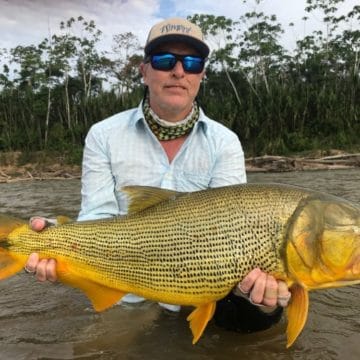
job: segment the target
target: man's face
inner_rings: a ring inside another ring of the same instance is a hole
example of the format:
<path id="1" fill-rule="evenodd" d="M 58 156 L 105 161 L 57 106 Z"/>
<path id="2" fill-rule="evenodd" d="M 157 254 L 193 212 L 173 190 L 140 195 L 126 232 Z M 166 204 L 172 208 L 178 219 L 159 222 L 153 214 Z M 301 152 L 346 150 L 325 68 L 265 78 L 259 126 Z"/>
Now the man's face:
<path id="1" fill-rule="evenodd" d="M 141 64 L 140 69 L 143 77 L 144 83 L 149 89 L 149 94 L 150 106 L 157 115 L 165 120 L 174 122 L 182 120 L 188 115 L 192 108 L 192 104 L 199 90 L 201 80 L 204 76 L 205 70 L 198 74 L 194 74 L 185 72 L 180 61 L 177 61 L 175 67 L 168 71 L 164 71 L 153 69 L 150 63 Z M 180 55 L 200 55 L 191 47 L 182 43 L 177 44 L 173 43 L 169 43 L 158 48 L 156 52 L 168 52 Z"/>

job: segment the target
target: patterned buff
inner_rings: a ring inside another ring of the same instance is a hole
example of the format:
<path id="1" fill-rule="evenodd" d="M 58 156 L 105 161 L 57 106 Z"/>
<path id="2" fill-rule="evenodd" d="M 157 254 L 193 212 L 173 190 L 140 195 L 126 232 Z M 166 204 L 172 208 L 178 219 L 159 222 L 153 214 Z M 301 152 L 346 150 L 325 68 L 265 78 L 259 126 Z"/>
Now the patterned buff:
<path id="1" fill-rule="evenodd" d="M 160 140 L 170 140 L 178 138 L 187 134 L 192 130 L 199 117 L 199 108 L 195 100 L 194 102 L 193 108 L 189 115 L 185 119 L 181 121 L 176 123 L 172 123 L 161 119 L 154 113 L 150 107 L 148 97 L 146 97 L 143 102 L 143 111 L 145 119 L 155 136 Z"/>

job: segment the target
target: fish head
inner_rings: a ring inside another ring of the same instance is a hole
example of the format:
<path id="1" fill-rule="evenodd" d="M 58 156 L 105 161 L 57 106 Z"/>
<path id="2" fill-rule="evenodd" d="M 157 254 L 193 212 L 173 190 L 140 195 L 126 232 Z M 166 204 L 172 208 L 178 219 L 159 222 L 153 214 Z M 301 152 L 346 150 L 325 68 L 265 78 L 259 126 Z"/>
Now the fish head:
<path id="1" fill-rule="evenodd" d="M 319 240 L 321 263 L 331 272 L 339 276 L 338 281 L 348 282 L 349 281 L 360 282 L 360 209 L 347 203 L 335 203 L 331 202 L 324 207 L 324 222 L 322 235 Z"/>
<path id="2" fill-rule="evenodd" d="M 340 198 L 330 197 L 317 198 L 306 201 L 294 214 L 288 235 L 289 239 L 287 246 L 287 261 L 288 269 L 295 281 L 302 284 L 305 288 L 312 289 L 338 287 L 360 283 L 360 208 L 354 204 Z"/>

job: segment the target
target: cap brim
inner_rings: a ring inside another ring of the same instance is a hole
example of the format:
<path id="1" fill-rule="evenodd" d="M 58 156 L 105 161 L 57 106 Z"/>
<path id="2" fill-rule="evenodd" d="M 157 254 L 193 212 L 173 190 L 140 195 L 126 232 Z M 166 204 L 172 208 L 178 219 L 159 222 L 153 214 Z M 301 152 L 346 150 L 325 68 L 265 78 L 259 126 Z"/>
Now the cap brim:
<path id="1" fill-rule="evenodd" d="M 164 35 L 154 39 L 148 43 L 145 47 L 144 52 L 145 50 L 145 55 L 149 55 L 161 45 L 166 43 L 173 42 L 178 42 L 185 43 L 191 46 L 199 52 L 199 54 L 205 58 L 208 56 L 210 51 L 208 46 L 203 42 L 199 40 L 192 37 L 176 34 L 170 34 L 168 35 Z"/>

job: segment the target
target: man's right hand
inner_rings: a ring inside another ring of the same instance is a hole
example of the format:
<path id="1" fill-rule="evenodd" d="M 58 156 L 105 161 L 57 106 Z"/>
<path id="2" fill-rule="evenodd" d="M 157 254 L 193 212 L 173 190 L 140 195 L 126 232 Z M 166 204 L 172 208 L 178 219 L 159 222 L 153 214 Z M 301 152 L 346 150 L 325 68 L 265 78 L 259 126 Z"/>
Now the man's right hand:
<path id="1" fill-rule="evenodd" d="M 56 267 L 56 259 L 40 259 L 38 253 L 32 253 L 28 258 L 25 267 L 27 272 L 34 273 L 39 281 L 43 282 L 47 280 L 51 282 L 57 282 Z M 35 217 L 30 219 L 30 227 L 35 231 L 41 231 L 52 222 L 42 217 Z"/>

